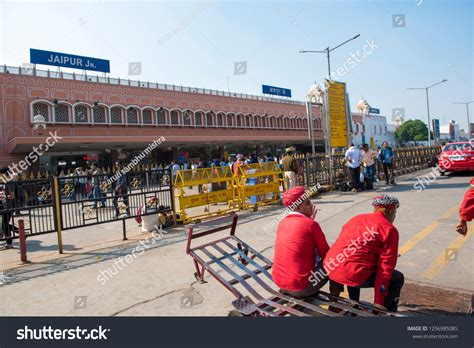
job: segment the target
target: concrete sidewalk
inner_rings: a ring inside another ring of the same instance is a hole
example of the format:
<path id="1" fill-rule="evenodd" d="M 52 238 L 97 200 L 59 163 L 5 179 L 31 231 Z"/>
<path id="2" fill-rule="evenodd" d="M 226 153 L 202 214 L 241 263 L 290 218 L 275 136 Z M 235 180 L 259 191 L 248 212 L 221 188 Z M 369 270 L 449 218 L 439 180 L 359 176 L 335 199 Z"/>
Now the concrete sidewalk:
<path id="1" fill-rule="evenodd" d="M 171 231 L 158 240 L 151 241 L 149 233 L 142 234 L 134 221 L 129 220 L 130 241 L 121 242 L 121 223 L 109 224 L 107 230 L 104 225 L 65 232 L 63 238 L 68 247 L 66 255 L 58 260 L 55 235 L 44 235 L 36 245 L 38 250 L 30 252 L 31 264 L 7 270 L 4 274 L 4 284 L 0 288 L 0 310 L 7 315 L 154 315 L 190 316 L 195 315 L 226 315 L 231 308 L 232 295 L 211 277 L 207 277 L 208 283 L 198 284 L 193 275 L 194 269 L 191 258 L 185 254 L 186 226 L 181 226 Z M 408 278 L 425 280 L 432 284 L 474 290 L 472 266 L 474 245 L 472 238 L 467 237 L 457 244 L 456 262 L 438 262 L 439 257 L 458 238 L 453 229 L 457 219 L 456 210 L 468 186 L 469 176 L 451 176 L 440 178 L 423 192 L 418 193 L 413 188 L 416 176 L 426 175 L 427 171 L 399 178 L 399 185 L 392 187 L 378 187 L 377 192 L 386 191 L 396 195 L 402 204 L 395 223 L 400 232 L 400 246 L 404 251 L 397 266 Z M 353 216 L 371 210 L 370 202 L 376 191 L 369 191 L 360 193 L 333 193 L 325 194 L 315 200 L 320 210 L 316 219 L 320 223 L 330 245 L 336 239 L 343 224 Z M 284 209 L 281 205 L 261 208 L 258 212 L 239 212 L 238 236 L 272 260 L 276 227 L 265 231 L 264 226 L 272 222 Z M 115 261 L 132 253 L 144 238 L 149 238 L 146 251 L 117 272 L 113 272 Z M 0 252 L 8 256 L 11 267 L 18 263 L 18 250 Z M 373 289 L 362 290 L 362 299 L 372 301 Z M 439 273 L 427 272 L 434 267 L 438 269 Z M 90 243 L 92 237 L 95 244 Z"/>

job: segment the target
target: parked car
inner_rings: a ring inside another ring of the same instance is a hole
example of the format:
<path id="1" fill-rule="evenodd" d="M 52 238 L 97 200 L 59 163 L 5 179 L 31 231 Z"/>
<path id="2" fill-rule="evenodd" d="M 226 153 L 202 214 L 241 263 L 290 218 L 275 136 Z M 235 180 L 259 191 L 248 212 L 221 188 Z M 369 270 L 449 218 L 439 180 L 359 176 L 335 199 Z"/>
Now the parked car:
<path id="1" fill-rule="evenodd" d="M 438 165 L 442 176 L 445 172 L 466 171 L 474 171 L 474 153 L 473 144 L 466 142 L 453 142 L 445 145 L 442 150 L 438 157 Z"/>

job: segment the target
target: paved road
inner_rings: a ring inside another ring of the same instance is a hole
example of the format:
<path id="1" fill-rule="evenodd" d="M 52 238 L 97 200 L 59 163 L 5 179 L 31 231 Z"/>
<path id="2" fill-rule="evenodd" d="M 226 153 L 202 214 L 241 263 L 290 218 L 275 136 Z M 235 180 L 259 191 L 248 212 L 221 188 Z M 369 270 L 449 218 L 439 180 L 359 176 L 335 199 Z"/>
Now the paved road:
<path id="1" fill-rule="evenodd" d="M 6 270 L 3 277 L 4 283 L 0 288 L 0 315 L 69 315 L 74 316 L 109 315 L 182 315 L 187 316 L 226 315 L 231 308 L 232 295 L 210 277 L 205 284 L 196 283 L 193 274 L 194 270 L 191 258 L 185 255 L 186 229 L 181 227 L 153 241 L 148 234 L 143 234 L 129 221 L 132 238 L 126 242 L 117 242 L 111 247 L 98 237 L 112 234 L 118 240 L 121 233 L 120 225 L 109 225 L 108 230 L 103 227 L 97 227 L 68 232 L 64 237 L 69 246 L 67 258 L 53 259 L 51 254 L 54 250 L 54 235 L 43 236 L 35 244 L 35 253 L 30 254 L 34 263 L 27 266 Z M 472 224 L 467 237 L 458 237 L 454 230 L 457 220 L 459 206 L 470 179 L 469 175 L 452 175 L 439 178 L 420 193 L 413 186 L 418 180 L 413 176 L 408 176 L 395 187 L 379 187 L 376 191 L 387 191 L 398 197 L 401 204 L 395 223 L 400 233 L 400 256 L 397 267 L 407 278 L 445 286 L 474 291 L 473 253 L 474 249 Z M 353 216 L 371 210 L 370 201 L 374 195 L 374 191 L 355 194 L 326 194 L 315 200 L 320 209 L 317 217 L 330 244 L 336 239 L 343 224 Z M 283 207 L 267 207 L 256 213 L 245 212 L 241 214 L 237 235 L 272 259 L 275 228 L 265 232 L 262 227 L 274 220 Z M 11 267 L 18 251 L 1 251 L 2 264 Z M 129 263 L 125 261 L 119 271 L 113 260 L 133 253 L 137 256 Z M 93 247 L 82 247 L 91 235 L 97 244 Z M 371 300 L 373 291 L 365 289 L 362 294 L 363 299 Z M 139 253 L 140 241 L 146 238 L 149 242 L 140 247 L 147 250 Z M 430 175 L 426 172 L 416 174 L 421 177 Z"/>

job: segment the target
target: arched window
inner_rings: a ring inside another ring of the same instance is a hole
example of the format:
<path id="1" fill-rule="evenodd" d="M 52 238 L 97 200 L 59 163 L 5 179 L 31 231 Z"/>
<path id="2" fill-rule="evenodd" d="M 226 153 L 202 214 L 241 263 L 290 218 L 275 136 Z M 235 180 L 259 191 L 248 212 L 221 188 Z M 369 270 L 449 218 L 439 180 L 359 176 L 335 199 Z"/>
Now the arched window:
<path id="1" fill-rule="evenodd" d="M 285 117 L 284 120 L 284 128 L 285 128 L 289 129 L 290 127 L 290 122 L 289 118 Z"/>
<path id="2" fill-rule="evenodd" d="M 45 103 L 38 102 L 34 104 L 33 105 L 33 117 L 37 115 L 41 115 L 44 117 L 45 121 L 49 121 L 49 108 L 47 104 Z"/>
<path id="3" fill-rule="evenodd" d="M 225 115 L 222 113 L 218 113 L 217 116 L 217 126 L 220 127 L 224 126 L 224 119 Z"/>
<path id="4" fill-rule="evenodd" d="M 242 127 L 242 118 L 243 116 L 239 114 L 236 117 L 236 126 L 238 127 Z"/>
<path id="5" fill-rule="evenodd" d="M 318 129 L 318 120 L 316 119 L 314 119 L 313 126 L 314 129 Z"/>
<path id="6" fill-rule="evenodd" d="M 162 108 L 161 108 L 157 110 L 157 124 L 160 125 L 166 125 L 166 119 L 165 110 Z"/>
<path id="7" fill-rule="evenodd" d="M 127 109 L 127 123 L 130 124 L 138 124 L 138 110 L 135 108 L 131 107 Z"/>
<path id="8" fill-rule="evenodd" d="M 260 117 L 261 116 L 257 115 L 255 116 L 254 117 L 254 127 L 256 128 L 260 127 Z"/>
<path id="9" fill-rule="evenodd" d="M 231 113 L 227 115 L 227 127 L 233 127 L 235 126 L 234 121 L 234 114 Z"/>
<path id="10" fill-rule="evenodd" d="M 212 127 L 214 125 L 213 118 L 213 113 L 211 112 L 207 112 L 206 115 L 206 126 L 208 127 Z"/>
<path id="11" fill-rule="evenodd" d="M 250 128 L 251 126 L 252 128 L 251 115 L 246 115 L 245 118 L 245 126 Z"/>
<path id="12" fill-rule="evenodd" d="M 74 108 L 74 119 L 75 123 L 87 123 L 88 121 L 88 111 L 85 105 L 76 105 Z"/>
<path id="13" fill-rule="evenodd" d="M 178 111 L 174 110 L 172 110 L 170 114 L 171 118 L 170 116 L 171 125 L 178 125 L 179 123 L 179 115 Z"/>
<path id="14" fill-rule="evenodd" d="M 143 124 L 148 124 L 146 125 L 153 124 L 152 115 L 152 111 L 150 109 L 146 109 L 142 111 L 142 118 Z"/>
<path id="15" fill-rule="evenodd" d="M 112 107 L 110 113 L 110 122 L 113 124 L 121 124 L 123 123 L 122 118 L 122 109 L 118 107 Z"/>
<path id="16" fill-rule="evenodd" d="M 269 120 L 269 127 L 271 128 L 275 128 L 275 119 L 274 117 L 270 117 Z"/>
<path id="17" fill-rule="evenodd" d="M 97 105 L 95 105 L 92 110 L 93 117 L 94 123 L 98 123 L 98 124 L 102 123 L 106 123 L 105 108 L 105 107 Z"/>
<path id="18" fill-rule="evenodd" d="M 304 129 L 307 129 L 308 127 L 308 122 L 306 118 L 303 120 L 303 125 Z"/>
<path id="19" fill-rule="evenodd" d="M 267 127 L 267 117 L 265 114 L 261 119 L 261 126 L 265 128 Z"/>
<path id="20" fill-rule="evenodd" d="M 188 126 L 192 124 L 191 122 L 192 112 L 188 110 L 187 110 L 183 112 L 183 124 Z"/>
<path id="21" fill-rule="evenodd" d="M 61 123 L 60 122 L 66 123 L 69 122 L 69 109 L 68 105 L 64 104 L 59 104 L 55 106 L 55 122 Z"/>
<path id="22" fill-rule="evenodd" d="M 195 115 L 195 125 L 198 126 L 202 126 L 203 124 L 203 118 L 204 114 L 201 112 L 196 112 Z"/>

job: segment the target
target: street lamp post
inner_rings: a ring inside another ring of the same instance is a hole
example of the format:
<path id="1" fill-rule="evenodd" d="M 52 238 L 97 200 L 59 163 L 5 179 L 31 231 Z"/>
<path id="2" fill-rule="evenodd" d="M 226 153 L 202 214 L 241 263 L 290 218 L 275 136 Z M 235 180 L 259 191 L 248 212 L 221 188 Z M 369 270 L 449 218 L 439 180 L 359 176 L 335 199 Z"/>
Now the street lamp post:
<path id="1" fill-rule="evenodd" d="M 471 102 L 451 102 L 454 104 L 462 104 L 466 105 L 467 119 L 467 127 L 468 137 L 471 138 L 470 122 L 469 109 L 469 104 L 474 103 L 474 101 L 469 101 Z"/>
<path id="2" fill-rule="evenodd" d="M 324 105 L 324 121 L 325 147 L 326 155 L 329 159 L 330 179 L 330 183 L 332 183 L 332 175 L 331 154 L 332 150 L 330 140 L 330 135 L 329 130 L 330 132 L 329 119 L 330 119 L 328 101 L 327 95 L 327 91 L 324 91 L 325 95 L 324 100 L 325 100 Z M 323 50 L 316 51 L 314 50 L 304 50 L 298 52 L 300 53 L 322 53 L 326 54 L 328 71 L 328 80 L 331 81 L 330 52 L 351 41 L 359 37 L 361 35 L 357 33 L 357 35 L 351 38 L 332 48 L 328 47 Z M 312 123 L 313 121 L 311 116 L 311 125 L 310 132 L 312 132 Z M 307 125 L 310 127 L 310 124 Z"/>
<path id="3" fill-rule="evenodd" d="M 407 88 L 410 90 L 420 90 L 424 89 L 426 93 L 427 112 L 428 120 L 428 145 L 431 146 L 431 122 L 429 104 L 429 89 L 435 86 L 448 81 L 447 79 L 444 79 L 430 86 L 425 87 Z"/>
<path id="4" fill-rule="evenodd" d="M 330 52 L 351 41 L 359 37 L 360 35 L 361 34 L 357 34 L 357 35 L 332 48 L 328 47 L 323 50 L 315 51 L 317 50 L 302 50 L 298 52 L 301 53 L 322 53 L 326 54 L 327 59 L 328 73 L 328 79 L 331 80 L 331 76 L 330 59 Z"/>

